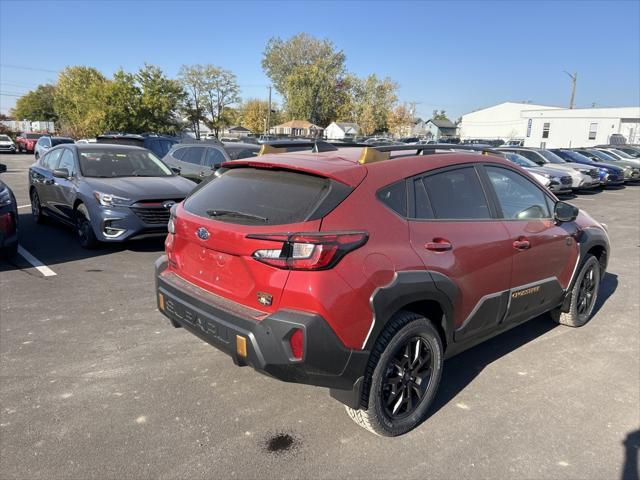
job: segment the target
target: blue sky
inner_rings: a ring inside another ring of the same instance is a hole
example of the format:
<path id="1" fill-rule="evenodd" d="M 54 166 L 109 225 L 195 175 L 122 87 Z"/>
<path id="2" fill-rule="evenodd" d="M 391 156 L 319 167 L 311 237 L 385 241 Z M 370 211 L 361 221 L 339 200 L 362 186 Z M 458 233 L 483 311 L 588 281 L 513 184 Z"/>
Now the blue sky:
<path id="1" fill-rule="evenodd" d="M 145 62 L 159 65 L 169 76 L 175 76 L 181 64 L 211 63 L 235 72 L 244 97 L 266 97 L 268 81 L 259 65 L 266 41 L 273 36 L 288 37 L 301 31 L 330 40 L 347 55 L 347 69 L 358 75 L 374 74 L 391 77 L 399 83 L 399 100 L 418 103 L 417 112 L 428 119 L 433 109 L 445 109 L 452 119 L 468 111 L 508 100 L 566 106 L 570 93 L 570 80 L 562 70 L 578 71 L 576 106 L 636 106 L 640 104 L 640 1 L 431 2 L 337 2 L 271 2 L 71 1 L 16 2 L 0 0 L 0 110 L 6 114 L 18 95 L 44 82 L 55 80 L 57 71 L 69 65 L 92 65 L 108 75 L 120 67 L 133 72 Z M 25 13 L 30 20 L 22 23 Z"/>

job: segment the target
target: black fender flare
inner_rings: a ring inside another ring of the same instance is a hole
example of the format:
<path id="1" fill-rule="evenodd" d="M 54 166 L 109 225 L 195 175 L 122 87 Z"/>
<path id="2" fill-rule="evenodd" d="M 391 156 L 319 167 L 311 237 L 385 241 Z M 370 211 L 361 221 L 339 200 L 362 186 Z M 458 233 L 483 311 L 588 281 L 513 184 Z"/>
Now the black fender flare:
<path id="1" fill-rule="evenodd" d="M 373 315 L 372 324 L 362 347 L 363 350 L 371 351 L 380 334 L 390 319 L 396 312 L 413 303 L 424 301 L 432 301 L 438 303 L 444 314 L 442 319 L 433 319 L 444 331 L 446 344 L 450 346 L 453 342 L 453 307 L 455 300 L 459 294 L 459 289 L 451 279 L 440 273 L 427 270 L 397 271 L 392 281 L 387 285 L 376 289 L 370 297 L 370 304 Z"/>

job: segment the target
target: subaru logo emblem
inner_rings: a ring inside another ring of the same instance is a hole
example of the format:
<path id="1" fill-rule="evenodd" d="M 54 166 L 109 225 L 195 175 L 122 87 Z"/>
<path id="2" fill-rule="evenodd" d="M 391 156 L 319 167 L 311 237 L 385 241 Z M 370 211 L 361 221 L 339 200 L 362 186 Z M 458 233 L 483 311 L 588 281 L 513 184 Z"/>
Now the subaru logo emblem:
<path id="1" fill-rule="evenodd" d="M 206 240 L 210 237 L 210 233 L 209 232 L 206 228 L 202 227 L 201 227 L 197 229 L 196 234 L 201 240 Z"/>
<path id="2" fill-rule="evenodd" d="M 176 203 L 175 201 L 169 200 L 162 203 L 163 208 L 167 209 L 167 210 L 174 206 Z"/>

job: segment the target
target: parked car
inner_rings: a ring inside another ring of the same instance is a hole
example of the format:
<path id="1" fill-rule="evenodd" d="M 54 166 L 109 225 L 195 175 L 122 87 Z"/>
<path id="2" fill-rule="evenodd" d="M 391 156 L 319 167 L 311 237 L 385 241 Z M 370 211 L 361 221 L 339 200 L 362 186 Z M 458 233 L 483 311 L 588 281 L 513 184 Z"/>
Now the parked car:
<path id="1" fill-rule="evenodd" d="M 504 145 L 504 146 L 515 147 L 519 147 L 524 146 L 524 140 L 522 139 L 510 139 L 512 140 L 508 140 Z"/>
<path id="2" fill-rule="evenodd" d="M 178 143 L 178 140 L 172 137 L 165 136 L 154 134 L 144 134 L 140 135 L 136 134 L 118 133 L 107 133 L 96 137 L 97 143 L 104 143 L 135 146 L 147 149 L 154 153 L 159 158 L 164 157 L 174 144 Z"/>
<path id="3" fill-rule="evenodd" d="M 631 168 L 632 170 L 640 167 L 640 159 L 634 157 L 620 150 L 613 148 L 599 148 L 589 148 L 588 150 L 604 153 L 608 157 L 612 159 L 610 161 L 607 157 L 607 163 L 613 160 L 613 164 L 618 166 Z"/>
<path id="4" fill-rule="evenodd" d="M 16 254 L 18 243 L 18 219 L 19 219 L 16 199 L 11 189 L 0 178 L 0 256 L 6 257 Z M 7 169 L 6 165 L 0 163 L 0 173 L 4 173 Z"/>
<path id="5" fill-rule="evenodd" d="M 601 184 L 604 186 L 618 186 L 623 185 L 625 178 L 625 170 L 609 163 L 602 162 L 600 157 L 594 153 L 583 149 L 574 149 L 570 150 L 566 149 L 555 149 L 552 151 L 562 158 L 572 159 L 574 162 L 597 167 L 604 171 L 601 180 Z"/>
<path id="6" fill-rule="evenodd" d="M 93 143 L 97 143 L 97 139 L 95 138 L 90 138 L 88 139 L 82 139 L 76 140 L 75 144 L 84 144 Z"/>
<path id="7" fill-rule="evenodd" d="M 196 143 L 192 144 L 184 143 L 174 145 L 168 153 L 163 157 L 162 161 L 175 170 L 180 175 L 193 181 L 199 183 L 206 177 L 212 174 L 226 161 L 230 160 L 229 156 L 226 152 L 224 147 L 216 144 Z"/>
<path id="8" fill-rule="evenodd" d="M 572 177 L 567 170 L 559 169 L 555 169 L 551 167 L 540 166 L 524 157 L 518 154 L 511 152 L 506 152 L 505 156 L 508 160 L 525 169 L 551 191 L 557 195 L 564 195 L 572 192 Z M 578 175 L 582 175 L 578 172 L 574 173 Z"/>
<path id="9" fill-rule="evenodd" d="M 124 145 L 96 144 L 64 144 L 53 148 L 29 168 L 29 191 L 33 217 L 37 223 L 42 223 L 45 216 L 74 227 L 81 245 L 86 248 L 94 247 L 100 242 L 121 242 L 141 235 L 166 233 L 170 207 L 183 200 L 196 184 L 176 175 L 150 151 L 142 148 Z"/>
<path id="10" fill-rule="evenodd" d="M 234 160 L 246 158 L 251 158 L 256 156 L 260 153 L 261 146 L 257 144 L 251 143 L 234 142 L 230 143 L 224 142 L 224 149 L 228 155 L 231 160 Z"/>
<path id="11" fill-rule="evenodd" d="M 44 135 L 41 133 L 36 133 L 24 132 L 19 134 L 16 138 L 16 147 L 18 153 L 33 153 L 35 149 L 35 145 L 39 138 Z"/>
<path id="12" fill-rule="evenodd" d="M 499 156 L 456 152 L 398 156 L 389 161 L 389 150 L 343 148 L 336 151 L 270 155 L 230 162 L 172 210 L 165 255 L 156 261 L 156 292 L 158 309 L 177 327 L 184 327 L 231 357 L 236 365 L 249 366 L 280 380 L 330 387 L 332 396 L 345 404 L 352 420 L 378 435 L 395 436 L 411 430 L 426 418 L 442 375 L 443 359 L 548 311 L 557 322 L 578 327 L 591 317 L 610 253 L 606 229 L 584 212 L 554 197 L 523 170 Z"/>
<path id="13" fill-rule="evenodd" d="M 13 141 L 8 135 L 0 134 L 0 152 L 4 152 L 13 153 L 17 150 Z"/>
<path id="14" fill-rule="evenodd" d="M 628 145 L 619 145 L 615 146 L 616 150 L 621 151 L 629 155 L 634 158 L 640 158 L 640 147 L 636 147 Z"/>
<path id="15" fill-rule="evenodd" d="M 495 150 L 503 152 L 511 152 L 516 153 L 524 157 L 541 166 L 545 166 L 565 170 L 568 174 L 572 176 L 572 189 L 576 191 L 593 189 L 600 186 L 600 175 L 599 170 L 595 167 L 590 167 L 583 164 L 566 160 L 547 150 L 539 149 L 533 149 L 521 147 L 502 147 Z"/>
<path id="16" fill-rule="evenodd" d="M 50 149 L 58 145 L 65 144 L 70 144 L 75 143 L 73 139 L 68 137 L 60 137 L 56 136 L 42 135 L 37 141 L 34 150 L 35 157 L 36 161 Z"/>

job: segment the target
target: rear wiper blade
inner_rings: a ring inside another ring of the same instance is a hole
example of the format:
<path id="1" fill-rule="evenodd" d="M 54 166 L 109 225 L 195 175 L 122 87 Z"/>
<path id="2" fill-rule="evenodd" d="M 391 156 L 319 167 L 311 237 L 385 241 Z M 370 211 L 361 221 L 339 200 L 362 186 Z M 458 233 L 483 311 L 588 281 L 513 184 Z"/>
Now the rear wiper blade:
<path id="1" fill-rule="evenodd" d="M 236 211 L 215 209 L 211 209 L 206 211 L 207 215 L 212 216 L 210 217 L 229 216 L 238 217 L 252 219 L 267 223 L 268 219 L 267 218 L 254 214 Z"/>

